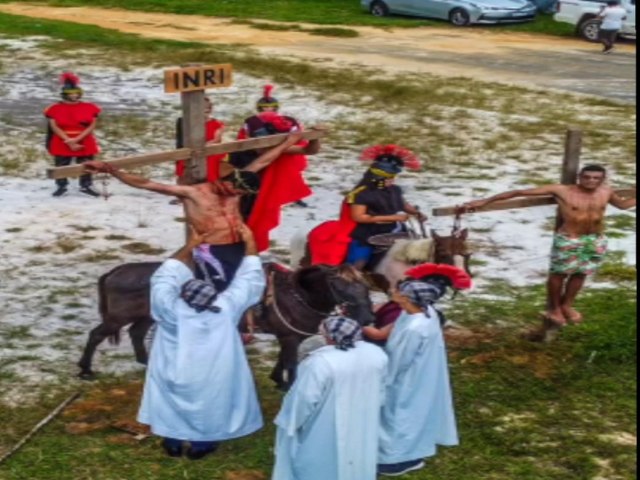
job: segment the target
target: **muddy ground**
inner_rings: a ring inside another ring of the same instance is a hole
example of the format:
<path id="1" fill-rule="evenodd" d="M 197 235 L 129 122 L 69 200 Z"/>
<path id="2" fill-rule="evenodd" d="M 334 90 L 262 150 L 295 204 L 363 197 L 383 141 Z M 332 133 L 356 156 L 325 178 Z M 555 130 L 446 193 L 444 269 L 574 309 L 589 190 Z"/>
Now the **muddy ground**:
<path id="1" fill-rule="evenodd" d="M 462 76 L 483 80 L 553 89 L 603 97 L 629 103 L 636 102 L 635 43 L 622 44 L 616 54 L 605 56 L 600 54 L 600 47 L 582 40 L 530 34 L 495 32 L 484 30 L 423 27 L 414 29 L 381 29 L 369 27 L 348 27 L 359 32 L 358 38 L 327 38 L 294 31 L 267 31 L 255 29 L 248 25 L 233 24 L 227 19 L 198 16 L 136 12 L 84 7 L 80 8 L 59 8 L 19 3 L 0 5 L 0 11 L 14 14 L 95 25 L 147 37 L 208 43 L 245 44 L 265 53 L 355 68 L 359 65 L 383 69 L 390 72 L 421 72 L 447 76 Z"/>

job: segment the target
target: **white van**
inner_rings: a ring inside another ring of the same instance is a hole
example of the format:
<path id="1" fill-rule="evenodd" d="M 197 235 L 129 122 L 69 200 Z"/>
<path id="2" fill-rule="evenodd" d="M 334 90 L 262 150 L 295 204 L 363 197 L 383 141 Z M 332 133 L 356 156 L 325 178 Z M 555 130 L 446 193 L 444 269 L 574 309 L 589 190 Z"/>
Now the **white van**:
<path id="1" fill-rule="evenodd" d="M 600 20 L 597 17 L 603 7 L 606 6 L 606 0 L 558 0 L 554 20 L 572 24 L 576 26 L 576 33 L 586 39 L 593 42 L 599 41 Z M 620 36 L 636 39 L 635 0 L 620 0 L 620 4 L 627 12 L 627 17 L 620 32 Z"/>

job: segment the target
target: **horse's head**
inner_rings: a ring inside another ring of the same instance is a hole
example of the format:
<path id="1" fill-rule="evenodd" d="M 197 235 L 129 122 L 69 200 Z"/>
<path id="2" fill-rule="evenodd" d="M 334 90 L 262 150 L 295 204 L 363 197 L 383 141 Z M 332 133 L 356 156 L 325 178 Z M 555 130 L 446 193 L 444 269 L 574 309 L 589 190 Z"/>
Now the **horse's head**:
<path id="1" fill-rule="evenodd" d="M 334 298 L 338 307 L 343 308 L 347 316 L 356 320 L 362 325 L 373 323 L 375 319 L 369 288 L 362 274 L 356 269 L 350 265 L 345 264 L 336 268 L 335 273 L 328 278 L 328 283 Z"/>
<path id="2" fill-rule="evenodd" d="M 467 245 L 468 229 L 462 229 L 457 235 L 441 236 L 434 231 L 432 236 L 435 240 L 435 263 L 449 264 L 463 269 L 470 274 L 469 267 L 469 261 L 471 252 Z"/>

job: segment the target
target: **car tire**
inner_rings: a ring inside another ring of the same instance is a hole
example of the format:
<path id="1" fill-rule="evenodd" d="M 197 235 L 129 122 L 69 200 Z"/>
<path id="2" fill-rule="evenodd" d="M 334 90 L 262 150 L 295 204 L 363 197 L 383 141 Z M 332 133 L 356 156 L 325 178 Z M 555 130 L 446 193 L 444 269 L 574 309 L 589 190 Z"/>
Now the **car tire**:
<path id="1" fill-rule="evenodd" d="M 384 2 L 380 0 L 375 0 L 377 1 L 372 2 L 370 6 L 370 13 L 375 16 L 380 17 L 384 17 L 389 15 L 389 8 Z"/>
<path id="2" fill-rule="evenodd" d="M 449 17 L 450 23 L 456 26 L 466 26 L 470 24 L 470 15 L 465 9 L 461 8 L 456 8 L 450 12 Z"/>
<path id="3" fill-rule="evenodd" d="M 579 28 L 579 32 L 580 36 L 590 42 L 600 42 L 600 27 L 601 23 L 599 19 L 594 18 L 585 21 L 580 24 Z"/>

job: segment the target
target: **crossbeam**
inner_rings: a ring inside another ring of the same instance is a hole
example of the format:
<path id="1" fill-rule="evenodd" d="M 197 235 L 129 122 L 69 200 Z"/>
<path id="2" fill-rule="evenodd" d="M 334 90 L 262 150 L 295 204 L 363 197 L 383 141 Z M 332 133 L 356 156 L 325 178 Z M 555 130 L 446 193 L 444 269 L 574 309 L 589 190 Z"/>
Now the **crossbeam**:
<path id="1" fill-rule="evenodd" d="M 136 155 L 109 160 L 105 162 L 115 167 L 126 169 L 157 164 L 171 161 L 186 160 L 192 157 L 193 149 L 183 148 L 164 152 Z M 263 137 L 209 145 L 205 147 L 203 154 L 207 155 L 230 153 L 271 147 L 281 144 L 290 134 L 277 134 Z M 82 165 L 74 165 L 70 166 L 47 168 L 47 178 L 54 179 L 77 177 L 86 173 Z M 303 138 L 307 140 L 313 140 L 325 137 L 327 131 L 310 129 L 303 132 Z"/>
<path id="2" fill-rule="evenodd" d="M 493 202 L 487 206 L 475 209 L 474 212 L 484 212 L 505 210 L 557 204 L 555 197 L 551 196 L 542 196 L 538 197 L 512 199 Z M 432 210 L 432 216 L 447 216 L 456 214 L 460 206 L 451 206 L 436 208 Z M 618 189 L 615 193 L 624 198 L 633 196 L 635 191 L 632 189 Z"/>

